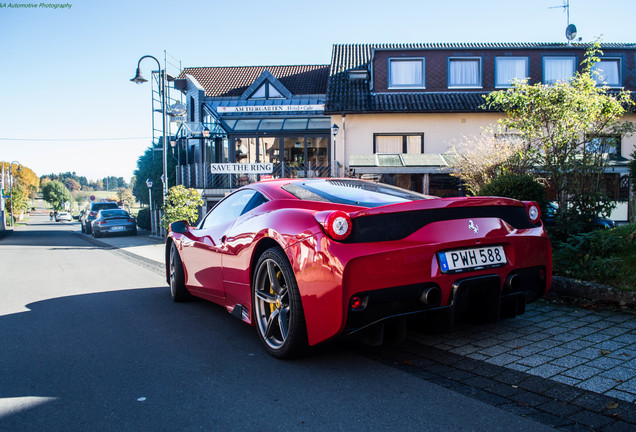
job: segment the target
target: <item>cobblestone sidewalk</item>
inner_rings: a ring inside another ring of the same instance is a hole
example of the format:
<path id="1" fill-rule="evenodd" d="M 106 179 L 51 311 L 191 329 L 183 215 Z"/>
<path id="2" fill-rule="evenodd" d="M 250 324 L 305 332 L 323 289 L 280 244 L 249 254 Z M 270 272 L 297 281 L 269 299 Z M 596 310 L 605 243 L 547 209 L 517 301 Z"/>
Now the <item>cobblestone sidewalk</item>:
<path id="1" fill-rule="evenodd" d="M 625 401 L 636 403 L 636 315 L 611 311 L 595 311 L 554 304 L 550 302 L 537 302 L 528 306 L 527 313 L 514 319 L 504 320 L 495 325 L 478 326 L 462 325 L 450 334 L 439 336 L 415 335 L 418 342 L 473 359 L 538 376 Z"/>

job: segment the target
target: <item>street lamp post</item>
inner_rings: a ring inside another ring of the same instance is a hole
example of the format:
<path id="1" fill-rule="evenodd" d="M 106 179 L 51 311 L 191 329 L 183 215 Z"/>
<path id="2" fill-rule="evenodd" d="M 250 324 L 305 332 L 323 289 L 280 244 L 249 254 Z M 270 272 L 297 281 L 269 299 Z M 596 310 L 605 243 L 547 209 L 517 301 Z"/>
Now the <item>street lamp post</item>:
<path id="1" fill-rule="evenodd" d="M 334 157 L 333 158 L 336 170 L 336 177 L 340 176 L 339 175 L 339 168 L 337 160 L 336 147 L 336 135 L 337 135 L 339 131 L 339 127 L 338 125 L 334 123 L 331 128 L 332 133 L 333 137 L 333 146 L 332 144 Z"/>
<path id="2" fill-rule="evenodd" d="M 205 160 L 207 153 L 208 155 L 207 148 L 207 147 L 209 143 L 208 139 L 210 138 L 210 131 L 208 127 L 204 127 L 202 131 L 203 142 L 204 154 L 204 163 L 208 164 L 212 161 L 206 160 Z M 203 167 L 203 182 L 202 187 L 207 188 L 208 186 L 207 181 L 207 177 L 205 169 L 205 165 Z M 198 183 L 198 178 L 197 181 Z"/>
<path id="3" fill-rule="evenodd" d="M 146 55 L 139 59 L 135 77 L 129 80 L 138 84 L 141 84 L 148 81 L 141 75 L 140 65 L 141 61 L 146 58 L 151 58 L 155 60 L 158 66 L 160 83 L 159 84 L 161 97 L 162 113 L 162 142 L 163 164 L 163 174 L 164 178 L 163 185 L 163 200 L 164 204 L 168 192 L 167 169 L 167 124 L 166 117 L 167 113 L 166 102 L 166 73 L 165 69 L 162 69 L 159 61 L 154 56 Z"/>
<path id="4" fill-rule="evenodd" d="M 154 232 L 153 212 L 152 205 L 152 196 L 151 189 L 153 184 L 152 179 L 149 178 L 146 180 L 146 184 L 148 188 L 149 194 L 149 210 L 151 226 L 151 234 L 155 233 Z"/>
<path id="5" fill-rule="evenodd" d="M 13 168 L 12 168 L 14 163 L 18 165 L 18 172 L 22 171 L 21 170 L 21 165 L 18 161 L 13 161 L 10 165 L 9 175 L 10 191 L 10 198 L 11 216 L 10 220 L 11 222 L 11 226 L 13 229 L 14 225 L 14 207 L 12 198 L 13 196 L 13 178 L 14 180 L 13 172 Z"/>

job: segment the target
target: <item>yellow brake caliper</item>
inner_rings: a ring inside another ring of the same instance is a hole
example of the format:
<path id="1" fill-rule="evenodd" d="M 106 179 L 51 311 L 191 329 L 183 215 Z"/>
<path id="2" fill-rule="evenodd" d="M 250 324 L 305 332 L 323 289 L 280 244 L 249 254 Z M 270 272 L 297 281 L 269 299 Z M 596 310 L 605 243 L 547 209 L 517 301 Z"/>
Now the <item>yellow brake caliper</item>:
<path id="1" fill-rule="evenodd" d="M 276 308 L 276 304 L 272 303 L 270 303 L 270 313 L 273 313 Z M 278 279 L 280 285 L 280 283 L 282 272 L 280 271 L 278 271 L 276 275 L 277 280 Z M 270 288 L 269 293 L 273 295 L 276 295 L 275 291 L 274 291 L 272 286 L 270 282 Z"/>

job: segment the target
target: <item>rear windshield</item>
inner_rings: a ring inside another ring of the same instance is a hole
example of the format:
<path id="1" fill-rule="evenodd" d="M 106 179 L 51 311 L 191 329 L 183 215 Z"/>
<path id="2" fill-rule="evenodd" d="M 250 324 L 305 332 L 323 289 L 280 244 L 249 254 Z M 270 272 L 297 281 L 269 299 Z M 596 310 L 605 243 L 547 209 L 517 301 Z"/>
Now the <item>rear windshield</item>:
<path id="1" fill-rule="evenodd" d="M 104 209 L 117 209 L 118 207 L 116 203 L 114 202 L 106 202 L 104 203 L 93 203 L 92 206 L 92 210 L 94 211 L 98 211 Z"/>
<path id="2" fill-rule="evenodd" d="M 116 210 L 102 210 L 101 213 L 104 218 L 111 217 L 128 217 L 128 213 L 124 210 L 118 210 L 120 209 Z"/>
<path id="3" fill-rule="evenodd" d="M 380 183 L 376 183 L 353 179 L 341 179 L 337 180 L 311 180 L 300 183 L 292 183 L 282 186 L 283 189 L 302 200 L 318 201 L 367 207 L 375 207 L 392 204 L 433 198 L 433 197 Z"/>

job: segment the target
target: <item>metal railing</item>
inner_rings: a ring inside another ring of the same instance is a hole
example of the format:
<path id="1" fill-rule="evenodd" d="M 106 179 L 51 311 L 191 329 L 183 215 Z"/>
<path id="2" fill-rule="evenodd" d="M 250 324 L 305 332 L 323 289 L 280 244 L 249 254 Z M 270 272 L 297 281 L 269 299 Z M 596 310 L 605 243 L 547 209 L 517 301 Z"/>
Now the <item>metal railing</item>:
<path id="1" fill-rule="evenodd" d="M 151 223 L 151 227 L 150 232 L 151 236 L 166 238 L 166 231 L 161 225 L 161 219 L 163 212 L 157 209 L 153 209 L 150 213 Z"/>
<path id="2" fill-rule="evenodd" d="M 200 164 L 180 165 L 176 167 L 176 171 L 177 183 L 189 188 L 204 189 L 233 189 L 268 178 L 297 178 L 330 177 L 331 172 L 331 168 L 330 164 L 323 165 L 303 164 L 279 164 L 274 164 L 273 173 L 265 175 L 249 174 L 220 174 L 211 172 L 210 164 Z"/>

